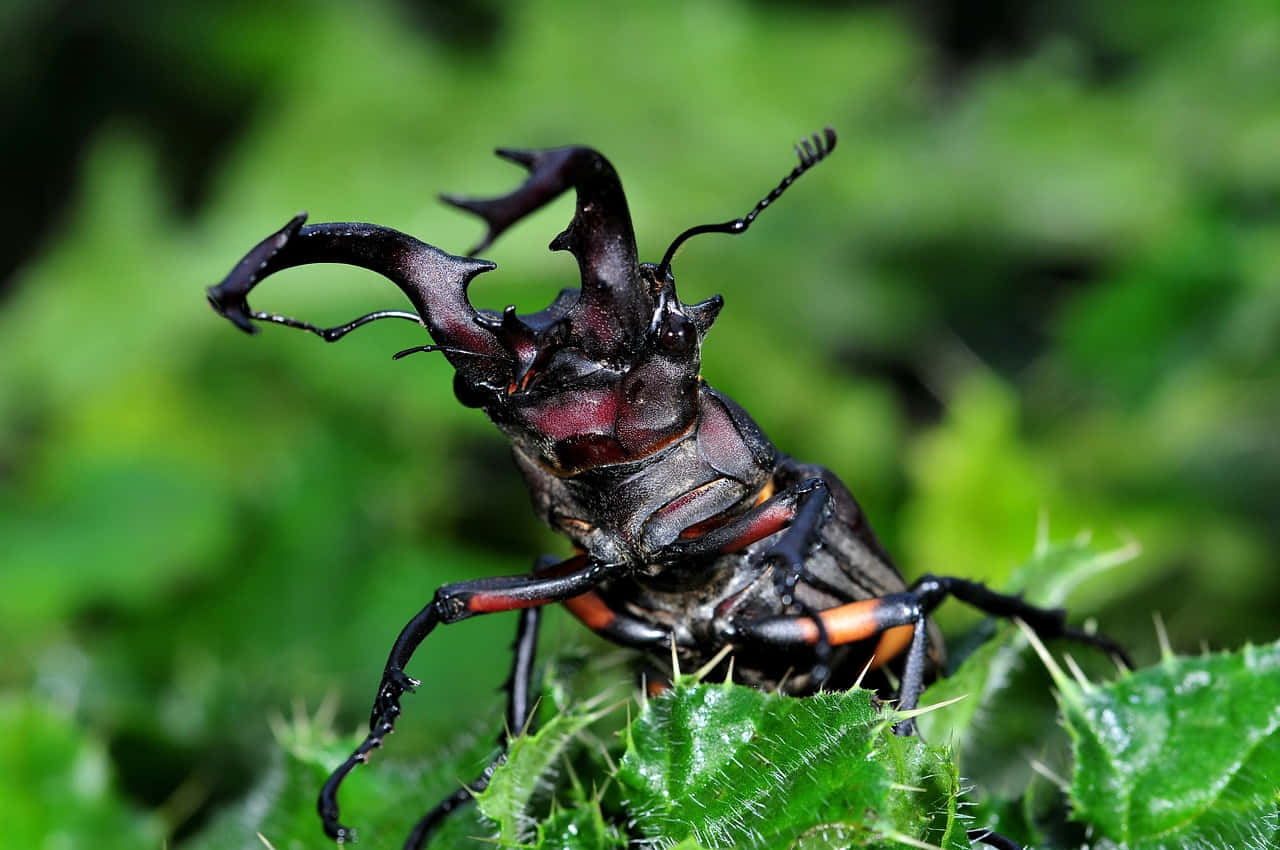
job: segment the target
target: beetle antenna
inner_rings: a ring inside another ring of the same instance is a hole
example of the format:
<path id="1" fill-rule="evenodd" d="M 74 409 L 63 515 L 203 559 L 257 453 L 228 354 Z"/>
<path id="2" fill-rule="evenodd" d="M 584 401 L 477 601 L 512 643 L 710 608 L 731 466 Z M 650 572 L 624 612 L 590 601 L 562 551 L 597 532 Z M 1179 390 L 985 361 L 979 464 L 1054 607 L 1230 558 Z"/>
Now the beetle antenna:
<path id="1" fill-rule="evenodd" d="M 689 238 L 705 233 L 716 233 L 739 234 L 745 232 L 760 213 L 782 195 L 784 191 L 804 173 L 826 157 L 835 147 L 837 140 L 836 132 L 829 126 L 824 128 L 821 136 L 816 133 L 796 145 L 795 149 L 800 162 L 771 192 L 758 202 L 752 210 L 743 217 L 719 224 L 709 224 L 692 227 L 677 236 L 665 253 L 658 269 L 657 279 L 662 280 L 668 271 L 676 250 Z"/>
<path id="2" fill-rule="evenodd" d="M 397 360 L 414 353 L 429 352 L 438 352 L 476 357 L 497 360 L 507 359 L 495 355 L 447 346 L 428 344 L 408 348 L 395 353 L 392 359 Z"/>

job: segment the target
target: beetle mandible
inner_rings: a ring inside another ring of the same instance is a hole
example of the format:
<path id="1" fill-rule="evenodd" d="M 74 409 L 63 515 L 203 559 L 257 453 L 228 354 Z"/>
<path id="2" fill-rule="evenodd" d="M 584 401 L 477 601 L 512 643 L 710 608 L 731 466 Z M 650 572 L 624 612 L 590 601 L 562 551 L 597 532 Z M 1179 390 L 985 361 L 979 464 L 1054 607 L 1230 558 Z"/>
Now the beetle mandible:
<path id="1" fill-rule="evenodd" d="M 404 672 L 415 650 L 436 626 L 491 612 L 521 610 L 505 728 L 521 730 L 527 721 L 539 606 L 560 601 L 589 628 L 613 642 L 664 656 L 673 647 L 684 669 L 698 668 L 731 645 L 735 680 L 802 696 L 823 687 L 848 686 L 865 667 L 900 664 L 899 708 L 913 709 L 943 649 L 927 615 L 949 595 L 994 616 L 1022 618 L 1042 637 L 1076 639 L 1126 658 L 1114 641 L 1067 625 L 1064 610 L 1044 610 L 966 579 L 928 575 L 908 585 L 878 541 L 856 501 L 834 472 L 780 453 L 745 410 L 700 377 L 700 347 L 723 304 L 720 295 L 692 305 L 678 298 L 671 261 L 682 242 L 703 233 L 742 234 L 795 180 L 833 151 L 837 134 L 830 127 L 795 146 L 800 163 L 742 219 L 690 228 L 677 237 L 657 264 L 639 262 L 627 203 L 615 169 L 591 147 L 496 151 L 529 171 L 527 181 L 505 196 L 490 199 L 442 198 L 484 220 L 488 233 L 466 256 L 455 256 L 391 228 L 362 223 L 306 224 L 302 213 L 253 248 L 207 296 L 215 310 L 246 332 L 256 332 L 255 320 L 300 328 L 333 342 L 366 323 L 387 318 L 409 319 L 425 326 L 433 342 L 397 353 L 439 352 L 453 365 L 455 394 L 463 405 L 480 408 L 508 438 L 538 515 L 571 540 L 579 553 L 565 560 L 543 557 L 528 574 L 444 585 L 397 636 L 378 687 L 366 739 L 326 782 L 317 803 L 326 833 L 341 842 L 354 836 L 340 821 L 337 794 L 341 782 L 392 730 L 404 694 L 418 684 Z M 474 257 L 509 227 L 571 188 L 576 192 L 575 214 L 549 248 L 571 252 L 580 268 L 580 287 L 563 290 L 548 307 L 532 314 L 474 309 L 466 294 L 472 279 L 496 265 Z M 331 329 L 248 307 L 247 295 L 262 279 L 282 269 L 310 263 L 343 263 L 374 270 L 398 285 L 415 309 L 376 311 Z M 442 819 L 486 785 L 501 756 L 474 782 L 440 803 L 420 820 L 404 846 L 419 849 Z M 1016 844 L 977 829 L 971 837 L 1002 848 Z M 895 731 L 910 735 L 913 721 L 903 720 Z"/>

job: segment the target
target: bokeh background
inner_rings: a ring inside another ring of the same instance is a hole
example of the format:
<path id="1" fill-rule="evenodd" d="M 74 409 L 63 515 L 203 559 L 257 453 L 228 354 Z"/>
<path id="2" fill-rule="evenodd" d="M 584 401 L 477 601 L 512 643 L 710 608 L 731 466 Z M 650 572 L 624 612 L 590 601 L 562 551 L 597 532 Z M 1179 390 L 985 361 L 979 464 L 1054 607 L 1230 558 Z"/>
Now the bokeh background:
<path id="1" fill-rule="evenodd" d="M 183 846 L 262 778 L 275 746 L 272 721 L 296 713 L 348 732 L 362 723 L 387 647 L 402 623 L 446 580 L 526 570 L 534 553 L 566 549 L 536 524 L 500 438 L 480 414 L 454 403 L 447 364 L 422 354 L 393 364 L 389 353 L 425 340 L 408 322 L 369 326 L 335 346 L 277 327 L 250 339 L 210 314 L 202 294 L 253 244 L 304 207 L 315 220 L 365 220 L 394 226 L 456 253 L 476 241 L 480 224 L 437 203 L 436 192 L 500 194 L 522 178 L 490 149 L 588 143 L 607 153 L 624 179 L 644 259 L 655 259 L 683 227 L 742 214 L 792 166 L 792 142 L 828 123 L 840 131 L 839 149 L 742 237 L 706 236 L 683 248 L 675 269 L 686 300 L 722 293 L 728 302 L 706 346 L 704 376 L 744 404 L 786 452 L 833 467 L 850 484 L 908 575 L 945 571 L 998 583 L 1028 554 L 1042 522 L 1060 540 L 1088 532 L 1102 549 L 1139 541 L 1143 555 L 1080 589 L 1074 604 L 1150 662 L 1157 654 L 1151 611 L 1159 611 L 1180 651 L 1277 637 L 1280 455 L 1280 17 L 1273 0 L 1227 0 L 1204 4 L 918 0 L 912 3 L 649 2 L 624 9 L 582 0 L 170 4 L 139 0 L 97 5 L 11 0 L 1 18 L 0 108 L 7 195 L 0 215 L 0 789 L 8 841 L 27 848 Z M 503 614 L 435 634 L 412 671 L 428 684 L 413 700 L 395 749 L 420 752 L 495 707 L 513 618 Z M 577 275 L 570 256 L 544 250 L 572 213 L 566 198 L 507 234 L 485 254 L 501 265 L 472 290 L 481 306 L 537 309 Z M 351 268 L 307 267 L 264 284 L 254 304 L 330 324 L 402 301 L 382 279 Z M 553 617 L 543 646 L 583 641 L 579 626 Z"/>

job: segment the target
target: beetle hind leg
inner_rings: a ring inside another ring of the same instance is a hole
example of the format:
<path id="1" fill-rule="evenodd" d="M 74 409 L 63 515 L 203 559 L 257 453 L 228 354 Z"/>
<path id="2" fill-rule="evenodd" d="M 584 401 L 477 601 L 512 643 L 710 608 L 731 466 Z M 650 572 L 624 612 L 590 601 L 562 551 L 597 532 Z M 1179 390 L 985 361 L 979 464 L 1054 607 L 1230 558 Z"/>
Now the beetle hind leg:
<path id="1" fill-rule="evenodd" d="M 1116 655 L 1130 667 L 1127 656 L 1117 643 L 1104 635 L 1090 634 L 1067 625 L 1065 610 L 1037 607 L 1016 596 L 994 592 L 978 582 L 952 577 L 924 576 L 904 592 L 847 603 L 818 613 L 814 616 L 783 615 L 736 623 L 736 631 L 747 641 L 780 648 L 795 647 L 817 648 L 824 640 L 834 647 L 880 637 L 873 664 L 883 664 L 906 649 L 906 656 L 898 696 L 898 708 L 907 712 L 917 707 L 924 685 L 928 659 L 928 615 L 949 595 L 992 616 L 1007 619 L 1017 618 L 1026 622 L 1041 638 L 1075 640 Z M 915 733 L 915 722 L 909 718 L 895 725 L 895 732 L 906 736 Z M 903 627 L 911 628 L 909 642 L 903 647 Z"/>
<path id="2" fill-rule="evenodd" d="M 910 589 L 922 597 L 922 602 L 929 612 L 947 596 L 951 596 L 994 617 L 1007 619 L 1018 618 L 1026 622 L 1038 636 L 1046 639 L 1063 638 L 1091 646 L 1119 659 L 1126 667 L 1133 669 L 1134 665 L 1127 652 L 1119 643 L 1101 633 L 1090 633 L 1067 624 L 1065 608 L 1048 609 L 1025 602 L 1020 596 L 1001 593 L 991 590 L 981 583 L 961 578 L 926 575 L 916 581 Z"/>

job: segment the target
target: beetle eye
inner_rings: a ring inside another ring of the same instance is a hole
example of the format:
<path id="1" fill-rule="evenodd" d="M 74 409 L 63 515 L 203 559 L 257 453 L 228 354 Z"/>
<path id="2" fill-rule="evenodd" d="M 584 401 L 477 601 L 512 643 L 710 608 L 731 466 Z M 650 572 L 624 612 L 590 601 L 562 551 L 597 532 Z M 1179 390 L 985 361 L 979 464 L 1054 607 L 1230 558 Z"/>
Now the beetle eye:
<path id="1" fill-rule="evenodd" d="M 657 325 L 655 344 L 661 352 L 671 355 L 686 355 L 695 348 L 697 343 L 697 331 L 691 320 L 682 313 L 671 311 L 665 311 Z"/>

